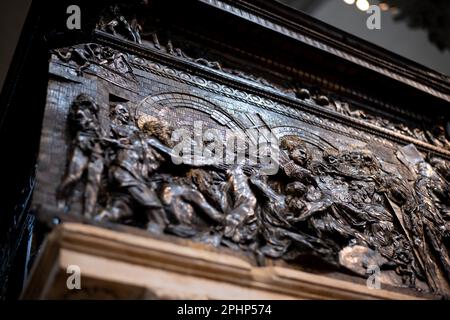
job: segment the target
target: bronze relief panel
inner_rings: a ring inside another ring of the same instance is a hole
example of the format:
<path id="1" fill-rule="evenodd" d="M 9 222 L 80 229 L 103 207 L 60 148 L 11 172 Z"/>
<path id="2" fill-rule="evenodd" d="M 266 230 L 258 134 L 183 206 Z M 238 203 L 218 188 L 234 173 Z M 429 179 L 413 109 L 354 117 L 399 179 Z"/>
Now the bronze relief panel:
<path id="1" fill-rule="evenodd" d="M 34 204 L 39 211 L 63 221 L 70 216 L 101 224 L 117 223 L 146 230 L 151 234 L 169 234 L 220 247 L 224 246 L 251 255 L 255 262 L 263 264 L 271 260 L 284 260 L 294 266 L 311 256 L 330 268 L 366 278 L 368 270 L 375 268 L 387 276 L 383 279 L 388 284 L 428 290 L 441 294 L 449 293 L 450 261 L 448 253 L 449 227 L 449 163 L 444 158 L 418 151 L 406 138 L 399 143 L 395 135 L 381 129 L 372 131 L 370 126 L 363 130 L 337 120 L 322 108 L 334 107 L 334 111 L 359 120 L 368 116 L 321 95 L 315 96 L 306 90 L 299 90 L 296 96 L 306 104 L 299 108 L 290 99 L 285 103 L 254 93 L 241 84 L 232 86 L 157 62 L 96 44 L 85 44 L 55 51 L 49 72 L 53 75 L 49 88 L 40 155 L 38 181 Z M 274 159 L 269 163 L 260 161 L 269 148 Z M 138 42 L 137 27 L 130 24 L 130 35 Z M 227 134 L 243 144 L 226 141 Z M 195 61 L 210 68 L 218 68 L 203 61 Z M 306 109 L 308 103 L 316 107 L 316 111 Z M 269 165 L 277 169 L 266 173 Z M 378 128 L 387 127 L 376 121 Z M 260 150 L 260 141 L 267 149 Z M 114 31 L 114 25 L 104 26 Z M 222 160 L 230 155 L 230 162 Z"/>

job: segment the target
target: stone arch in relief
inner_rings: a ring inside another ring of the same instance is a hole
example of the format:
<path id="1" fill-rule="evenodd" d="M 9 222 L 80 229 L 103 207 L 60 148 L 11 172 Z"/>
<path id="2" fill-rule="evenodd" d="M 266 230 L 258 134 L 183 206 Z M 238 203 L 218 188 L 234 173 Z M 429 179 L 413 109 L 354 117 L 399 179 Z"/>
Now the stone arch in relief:
<path id="1" fill-rule="evenodd" d="M 235 133 L 245 135 L 245 128 L 238 119 L 216 104 L 208 100 L 193 94 L 184 92 L 168 92 L 159 94 L 148 96 L 137 104 L 135 118 L 139 127 L 141 126 L 146 116 L 150 116 L 165 120 L 174 128 L 191 127 L 194 121 L 201 121 L 205 125 L 204 129 L 213 128 L 221 130 L 228 129 Z"/>

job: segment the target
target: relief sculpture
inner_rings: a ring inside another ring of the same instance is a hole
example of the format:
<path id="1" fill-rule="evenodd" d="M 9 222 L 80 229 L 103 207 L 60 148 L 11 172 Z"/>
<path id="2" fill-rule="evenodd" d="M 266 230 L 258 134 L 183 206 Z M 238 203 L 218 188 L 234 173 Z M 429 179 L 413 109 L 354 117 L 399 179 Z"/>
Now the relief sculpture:
<path id="1" fill-rule="evenodd" d="M 408 124 L 393 118 L 388 118 L 339 99 L 329 97 L 318 90 L 296 82 L 288 81 L 280 83 L 267 79 L 266 75 L 255 74 L 250 71 L 245 71 L 227 65 L 222 62 L 203 57 L 192 56 L 179 47 L 174 45 L 170 38 L 166 44 L 161 44 L 156 31 L 149 31 L 144 40 L 149 37 L 153 47 L 159 51 L 164 51 L 172 55 L 187 61 L 234 76 L 287 96 L 312 103 L 346 116 L 366 122 L 391 131 L 426 143 L 450 151 L 450 120 L 443 118 L 435 119 L 432 125 L 420 125 L 413 122 Z M 60 49 L 53 51 L 62 62 L 74 64 L 79 72 L 88 70 L 91 65 L 98 65 L 112 71 L 108 74 L 110 78 L 116 74 L 136 82 L 136 78 L 132 70 L 132 63 L 145 64 L 141 58 L 132 59 L 127 55 L 110 48 L 96 44 L 86 44 L 68 48 Z M 100 29 L 107 31 L 104 25 Z"/>
<path id="2" fill-rule="evenodd" d="M 262 264 L 266 259 L 283 260 L 294 265 L 303 257 L 315 257 L 328 266 L 363 276 L 371 265 L 376 265 L 382 271 L 397 279 L 392 284 L 419 289 L 424 282 L 434 293 L 449 294 L 450 272 L 449 242 L 450 238 L 449 163 L 431 155 L 425 159 L 412 144 L 397 151 L 398 165 L 402 165 L 411 174 L 408 178 L 387 169 L 382 159 L 369 150 L 360 148 L 334 149 L 325 144 L 318 149 L 294 133 L 280 137 L 280 168 L 275 175 L 262 175 L 259 168 L 248 163 L 223 164 L 207 160 L 175 165 L 170 157 L 175 143 L 172 139 L 173 125 L 158 117 L 134 115 L 129 105 L 112 102 L 109 112 L 109 129 L 103 132 L 98 123 L 98 106 L 92 97 L 82 94 L 72 102 L 68 122 L 72 138 L 71 151 L 68 156 L 67 170 L 58 190 L 59 203 L 67 212 L 74 201 L 74 190 L 82 189 L 82 211 L 84 216 L 100 221 L 121 223 L 146 229 L 152 233 L 166 233 L 210 244 L 217 247 L 224 246 L 251 254 Z"/>
<path id="3" fill-rule="evenodd" d="M 329 108 L 341 114 L 373 124 L 446 150 L 450 150 L 450 119 L 430 119 L 426 125 L 415 120 L 410 123 L 400 120 L 395 116 L 387 118 L 386 114 L 380 114 L 373 109 L 367 110 L 348 101 L 332 98 L 326 94 L 320 92 L 314 84 L 307 83 L 293 75 L 289 75 L 286 79 L 268 73 L 254 66 L 245 67 L 241 64 L 234 63 L 224 58 L 220 51 L 210 49 L 196 43 L 195 39 L 187 39 L 179 40 L 172 31 L 162 25 L 160 21 L 152 16 L 153 5 L 152 0 L 125 4 L 115 4 L 103 10 L 100 15 L 96 28 L 102 31 L 123 39 L 140 44 L 150 49 L 160 51 L 190 62 L 233 76 L 267 89 L 272 90 L 278 93 L 303 100 L 309 100 L 317 105 Z M 81 51 L 73 58 L 85 61 L 82 55 L 87 56 Z M 375 106 L 376 110 L 380 108 L 379 104 Z M 320 80 L 327 82 L 328 78 Z M 310 76 L 317 78 L 316 74 Z"/>

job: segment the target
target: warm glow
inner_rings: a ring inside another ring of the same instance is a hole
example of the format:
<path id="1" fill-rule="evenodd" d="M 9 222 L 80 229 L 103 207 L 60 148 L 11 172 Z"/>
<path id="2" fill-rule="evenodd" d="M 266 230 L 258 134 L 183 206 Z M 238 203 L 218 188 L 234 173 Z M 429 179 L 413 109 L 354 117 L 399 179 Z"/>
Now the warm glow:
<path id="1" fill-rule="evenodd" d="M 354 4 L 355 2 L 355 0 L 343 0 L 344 2 L 350 5 Z"/>
<path id="2" fill-rule="evenodd" d="M 366 0 L 357 0 L 356 2 L 356 6 L 357 6 L 359 10 L 363 11 L 367 11 L 369 9 L 370 5 L 368 1 Z"/>
<path id="3" fill-rule="evenodd" d="M 386 3 L 380 3 L 379 6 L 382 11 L 386 11 L 389 10 L 389 5 Z"/>
<path id="4" fill-rule="evenodd" d="M 393 6 L 393 7 L 390 8 L 390 10 L 393 15 L 397 15 L 399 12 L 398 8 Z"/>

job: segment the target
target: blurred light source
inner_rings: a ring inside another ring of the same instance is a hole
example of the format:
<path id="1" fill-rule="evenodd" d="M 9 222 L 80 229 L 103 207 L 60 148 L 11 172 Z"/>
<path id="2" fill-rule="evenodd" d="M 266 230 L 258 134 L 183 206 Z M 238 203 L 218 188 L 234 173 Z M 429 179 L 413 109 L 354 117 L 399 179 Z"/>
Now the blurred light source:
<path id="1" fill-rule="evenodd" d="M 343 0 L 344 2 L 350 5 L 354 4 L 355 2 L 355 0 Z"/>
<path id="2" fill-rule="evenodd" d="M 395 15 L 397 15 L 399 13 L 399 9 L 397 7 L 393 6 L 390 8 L 392 14 Z"/>
<path id="3" fill-rule="evenodd" d="M 389 10 L 389 4 L 388 4 L 384 2 L 383 2 L 379 4 L 379 6 L 382 11 L 386 11 Z"/>
<path id="4" fill-rule="evenodd" d="M 370 5 L 368 1 L 366 0 L 357 0 L 356 2 L 356 6 L 357 6 L 359 10 L 363 11 L 367 11 L 369 9 Z"/>

